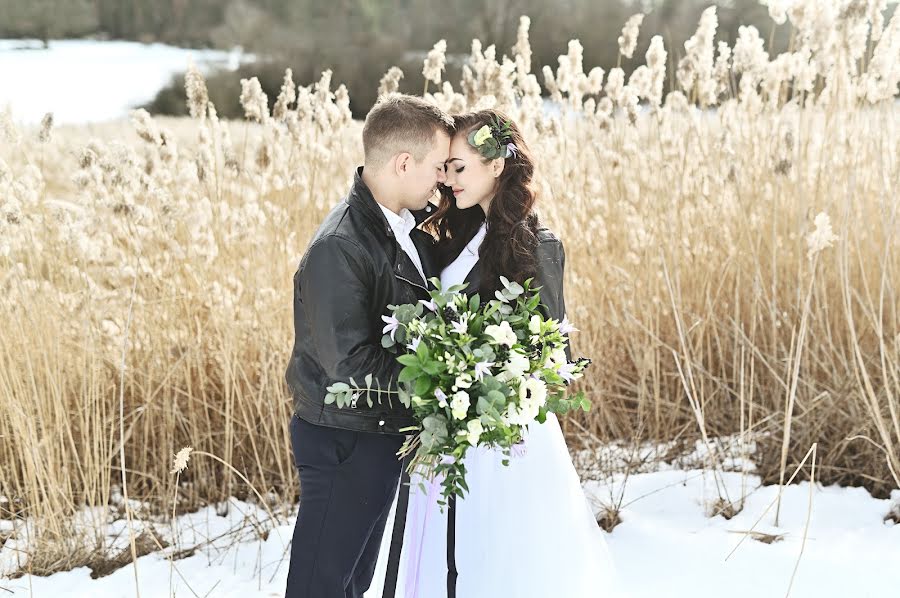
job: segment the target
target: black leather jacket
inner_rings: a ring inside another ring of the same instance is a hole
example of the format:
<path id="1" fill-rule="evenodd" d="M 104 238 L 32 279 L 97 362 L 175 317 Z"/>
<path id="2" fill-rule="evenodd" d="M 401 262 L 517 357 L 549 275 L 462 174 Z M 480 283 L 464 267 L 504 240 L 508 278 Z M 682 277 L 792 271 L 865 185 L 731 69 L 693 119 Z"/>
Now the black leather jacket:
<path id="1" fill-rule="evenodd" d="M 565 261 L 565 251 L 562 243 L 547 227 L 542 227 L 537 230 L 538 244 L 536 250 L 537 271 L 533 285 L 541 287 L 540 293 L 542 311 L 544 316 L 561 322 L 566 313 L 563 285 Z M 480 290 L 481 282 L 480 261 L 476 263 L 463 281 L 468 283 L 465 292 L 471 295 Z M 494 298 L 481 293 L 480 297 L 483 304 Z M 566 353 L 567 357 L 571 360 L 571 350 L 567 346 Z"/>
<path id="2" fill-rule="evenodd" d="M 382 394 L 371 409 L 363 399 L 352 408 L 324 404 L 326 388 L 336 382 L 347 382 L 351 376 L 361 386 L 369 372 L 383 389 L 397 391 L 396 380 L 402 367 L 396 360 L 397 355 L 381 347 L 383 316 L 389 313 L 387 306 L 415 302 L 419 299 L 428 299 L 428 285 L 397 241 L 384 215 L 361 176 L 362 169 L 358 169 L 348 196 L 329 213 L 313 237 L 294 276 L 294 317 L 295 341 L 285 377 L 292 394 L 295 414 L 310 423 L 359 431 L 397 434 L 401 428 L 415 424 L 411 411 L 403 406 L 395 395 Z M 436 276 L 430 250 L 432 238 L 416 228 L 410 235 L 418 250 L 426 278 Z M 415 215 L 418 222 L 424 220 L 434 208 L 430 206 Z"/>
<path id="3" fill-rule="evenodd" d="M 563 289 L 563 280 L 565 261 L 565 255 L 564 248 L 560 240 L 545 226 L 537 230 L 538 244 L 536 251 L 537 270 L 533 286 L 540 286 L 541 305 L 545 316 L 561 321 L 565 313 L 565 305 Z M 465 292 L 470 295 L 478 291 L 481 285 L 480 262 L 476 262 L 464 280 L 468 285 Z M 481 296 L 482 303 L 494 298 Z"/>

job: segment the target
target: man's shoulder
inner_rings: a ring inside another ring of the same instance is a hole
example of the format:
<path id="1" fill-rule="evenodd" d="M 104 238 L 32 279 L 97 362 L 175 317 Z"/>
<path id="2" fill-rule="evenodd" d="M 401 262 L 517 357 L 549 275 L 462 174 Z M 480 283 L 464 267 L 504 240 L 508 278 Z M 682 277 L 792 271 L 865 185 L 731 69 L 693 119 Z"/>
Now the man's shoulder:
<path id="1" fill-rule="evenodd" d="M 310 241 L 306 251 L 307 258 L 310 254 L 331 251 L 338 251 L 365 254 L 357 232 L 351 223 L 352 215 L 347 204 L 346 199 L 342 199 L 328 214 L 320 224 Z"/>
<path id="2" fill-rule="evenodd" d="M 313 236 L 310 246 L 327 239 L 334 243 L 336 239 L 343 239 L 349 242 L 355 242 L 354 237 L 358 235 L 358 227 L 354 226 L 353 221 L 353 214 L 345 197 L 339 203 L 335 205 L 322 221 Z"/>

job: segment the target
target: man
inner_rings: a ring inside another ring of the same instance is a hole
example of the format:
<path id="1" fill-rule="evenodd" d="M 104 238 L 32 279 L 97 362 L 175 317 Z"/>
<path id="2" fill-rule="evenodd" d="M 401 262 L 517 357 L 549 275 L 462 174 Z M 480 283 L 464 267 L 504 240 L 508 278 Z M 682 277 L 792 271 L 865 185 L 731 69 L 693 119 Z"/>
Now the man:
<path id="1" fill-rule="evenodd" d="M 327 216 L 312 239 L 294 277 L 294 309 L 295 343 L 285 377 L 294 399 L 291 435 L 294 458 L 299 471 L 301 493 L 299 512 L 294 532 L 286 598 L 360 598 L 371 583 L 382 537 L 402 469 L 397 453 L 405 438 L 399 430 L 414 423 L 410 412 L 392 395 L 380 394 L 371 409 L 363 399 L 351 409 L 323 403 L 329 385 L 352 378 L 361 383 L 368 373 L 381 388 L 396 391 L 396 381 L 402 367 L 381 344 L 383 320 L 389 304 L 411 303 L 428 297 L 428 278 L 435 275 L 427 251 L 432 239 L 414 227 L 434 209 L 429 202 L 438 184 L 444 182 L 444 162 L 448 158 L 452 120 L 436 107 L 419 98 L 395 94 L 383 98 L 368 114 L 363 129 L 364 167 L 358 169 L 348 196 Z"/>

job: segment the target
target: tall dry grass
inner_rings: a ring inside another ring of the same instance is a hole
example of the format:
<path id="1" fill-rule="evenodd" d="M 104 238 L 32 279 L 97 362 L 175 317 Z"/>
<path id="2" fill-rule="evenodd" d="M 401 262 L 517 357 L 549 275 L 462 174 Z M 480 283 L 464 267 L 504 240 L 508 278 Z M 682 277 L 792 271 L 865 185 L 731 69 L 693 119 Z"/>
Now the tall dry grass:
<path id="1" fill-rule="evenodd" d="M 665 49 L 659 36 L 650 44 L 645 65 L 625 81 L 622 70 L 583 69 L 580 43 L 572 40 L 557 69 L 543 68 L 541 85 L 531 62 L 526 18 L 510 59 L 476 40 L 458 88 L 441 79 L 442 44 L 430 53 L 422 75 L 440 91 L 425 95 L 452 112 L 495 105 L 508 111 L 522 127 L 539 164 L 541 216 L 566 243 L 568 312 L 580 329 L 574 348 L 595 360 L 584 386 L 597 408 L 563 424 L 574 447 L 584 439 L 705 439 L 714 451 L 717 435 L 752 433 L 763 478 L 778 483 L 816 444 L 820 480 L 865 485 L 878 494 L 900 486 L 900 258 L 897 190 L 900 179 L 897 90 L 900 16 L 883 26 L 880 1 L 807 2 L 789 9 L 795 40 L 789 53 L 769 58 L 759 31 L 744 27 L 734 47 L 715 42 L 716 12 L 709 8 L 685 49 Z M 290 402 L 281 378 L 292 341 L 291 280 L 296 264 L 318 222 L 346 190 L 354 167 L 361 161 L 360 123 L 350 120 L 347 89 L 333 86 L 328 72 L 314 85 L 296 88 L 289 73 L 272 113 L 253 79 L 242 86 L 245 122 L 220 122 L 198 72 L 186 77 L 192 119 L 172 120 L 135 112 L 131 126 L 20 128 L 5 122 L 0 157 L 0 498 L 3 517 L 34 517 L 39 545 L 24 569 L 39 572 L 58 566 L 59 546 L 72 546 L 74 515 L 89 505 L 98 529 L 116 513 L 123 469 L 128 495 L 150 510 L 187 509 L 235 495 L 252 498 L 251 485 L 274 503 L 294 498 L 296 488 L 287 432 Z M 170 456 L 184 445 L 218 456 L 246 478 L 214 459 L 197 460 L 177 478 L 170 474 Z M 640 22 L 629 21 L 619 42 L 628 57 Z M 381 81 L 381 91 L 394 89 L 399 72 L 392 69 Z M 101 551 L 106 540 L 97 532 L 88 542 Z"/>

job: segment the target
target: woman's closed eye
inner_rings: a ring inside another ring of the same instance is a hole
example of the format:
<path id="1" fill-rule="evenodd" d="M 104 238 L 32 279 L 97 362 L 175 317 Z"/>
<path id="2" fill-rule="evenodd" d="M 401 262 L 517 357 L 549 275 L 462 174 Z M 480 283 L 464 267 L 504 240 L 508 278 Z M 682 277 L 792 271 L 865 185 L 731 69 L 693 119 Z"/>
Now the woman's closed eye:
<path id="1" fill-rule="evenodd" d="M 457 173 L 460 173 L 464 171 L 465 167 L 466 166 L 461 166 L 455 169 L 456 174 Z"/>

